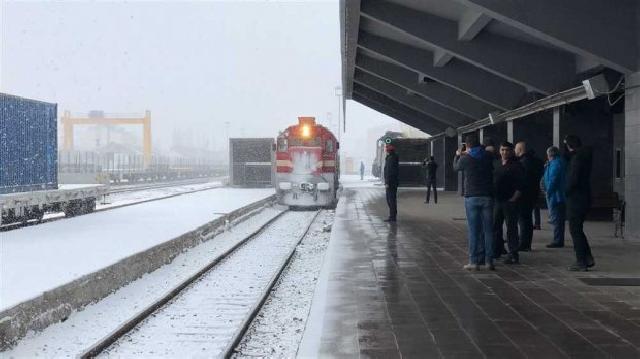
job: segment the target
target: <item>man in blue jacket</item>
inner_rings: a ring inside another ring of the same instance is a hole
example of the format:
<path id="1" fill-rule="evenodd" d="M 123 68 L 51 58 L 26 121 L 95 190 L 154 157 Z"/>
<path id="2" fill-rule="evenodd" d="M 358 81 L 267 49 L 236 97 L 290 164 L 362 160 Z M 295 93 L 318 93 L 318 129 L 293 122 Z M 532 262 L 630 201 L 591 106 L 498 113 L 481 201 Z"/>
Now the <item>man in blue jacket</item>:
<path id="1" fill-rule="evenodd" d="M 546 199 L 549 211 L 550 218 L 550 222 L 554 227 L 554 233 L 553 242 L 547 245 L 548 248 L 560 248 L 564 247 L 565 220 L 565 186 L 566 180 L 565 178 L 566 164 L 557 147 L 553 146 L 547 149 L 548 162 L 545 168 L 544 175 L 544 184 L 546 195 Z"/>

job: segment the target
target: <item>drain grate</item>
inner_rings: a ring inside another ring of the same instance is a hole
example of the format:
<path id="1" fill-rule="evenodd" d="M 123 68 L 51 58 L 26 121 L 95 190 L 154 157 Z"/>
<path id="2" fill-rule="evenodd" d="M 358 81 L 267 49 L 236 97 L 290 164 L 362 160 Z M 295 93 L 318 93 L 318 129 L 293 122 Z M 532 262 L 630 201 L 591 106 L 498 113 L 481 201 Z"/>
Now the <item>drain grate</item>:
<path id="1" fill-rule="evenodd" d="M 586 277 L 578 278 L 587 285 L 596 286 L 640 286 L 640 278 L 618 278 L 596 277 L 592 278 Z"/>

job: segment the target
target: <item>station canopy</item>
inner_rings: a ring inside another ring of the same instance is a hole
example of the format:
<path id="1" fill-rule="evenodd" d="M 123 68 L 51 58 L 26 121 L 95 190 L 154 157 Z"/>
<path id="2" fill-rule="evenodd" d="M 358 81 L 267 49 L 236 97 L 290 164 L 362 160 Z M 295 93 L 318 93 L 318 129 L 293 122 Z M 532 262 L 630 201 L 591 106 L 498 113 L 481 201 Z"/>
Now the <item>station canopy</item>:
<path id="1" fill-rule="evenodd" d="M 343 89 L 344 99 L 351 99 L 432 135 L 447 133 L 477 124 L 486 125 L 495 118 L 507 120 L 562 104 L 590 97 L 589 91 L 602 92 L 620 85 L 623 75 L 637 72 L 639 63 L 638 6 L 635 0 L 534 0 L 340 0 Z M 589 90 L 582 80 L 603 77 L 607 86 Z"/>

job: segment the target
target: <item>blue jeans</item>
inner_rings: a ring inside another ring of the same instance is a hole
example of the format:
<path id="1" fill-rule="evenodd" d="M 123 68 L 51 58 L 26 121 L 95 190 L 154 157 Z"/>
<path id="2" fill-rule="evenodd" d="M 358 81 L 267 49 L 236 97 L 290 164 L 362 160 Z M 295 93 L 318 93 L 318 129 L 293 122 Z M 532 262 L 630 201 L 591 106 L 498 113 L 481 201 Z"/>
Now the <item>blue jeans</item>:
<path id="1" fill-rule="evenodd" d="M 548 203 L 550 222 L 554 227 L 554 236 L 553 243 L 555 244 L 564 245 L 565 223 L 566 214 L 565 203 L 561 202 L 562 203 L 553 203 L 555 204 Z"/>
<path id="2" fill-rule="evenodd" d="M 484 263 L 489 264 L 493 262 L 493 210 L 494 202 L 491 197 L 465 197 L 465 206 L 468 228 L 469 264 L 480 264 Z"/>

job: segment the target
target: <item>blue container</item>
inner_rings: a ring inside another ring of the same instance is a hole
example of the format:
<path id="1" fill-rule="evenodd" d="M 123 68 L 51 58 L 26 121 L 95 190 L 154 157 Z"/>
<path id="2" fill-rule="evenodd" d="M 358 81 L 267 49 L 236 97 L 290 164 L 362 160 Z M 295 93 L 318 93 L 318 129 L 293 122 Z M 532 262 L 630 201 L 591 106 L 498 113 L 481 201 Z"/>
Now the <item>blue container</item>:
<path id="1" fill-rule="evenodd" d="M 0 193 L 23 192 L 50 189 L 57 189 L 57 105 L 23 98 L 11 95 L 0 93 Z"/>

